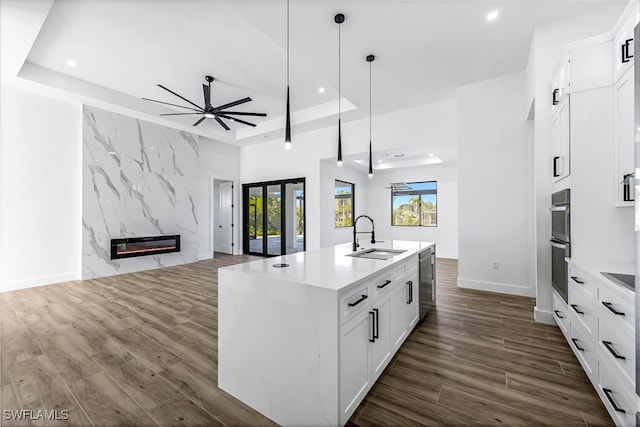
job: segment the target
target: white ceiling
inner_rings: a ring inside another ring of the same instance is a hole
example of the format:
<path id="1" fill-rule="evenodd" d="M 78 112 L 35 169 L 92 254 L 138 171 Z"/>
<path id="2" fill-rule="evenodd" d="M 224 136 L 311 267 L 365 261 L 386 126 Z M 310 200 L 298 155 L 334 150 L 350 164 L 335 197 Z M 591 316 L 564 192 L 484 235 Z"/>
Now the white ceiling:
<path id="1" fill-rule="evenodd" d="M 96 98 L 105 90 L 118 95 L 127 108 L 154 115 L 178 110 L 138 100 L 143 97 L 179 104 L 185 103 L 155 85 L 161 84 L 197 103 L 202 104 L 202 84 L 207 73 L 214 76 L 212 104 L 223 104 L 247 96 L 254 99 L 234 110 L 268 113 L 267 118 L 246 118 L 260 124 L 256 129 L 230 123 L 233 132 L 226 132 L 210 119 L 202 123 L 197 131 L 214 139 L 240 144 L 255 143 L 282 136 L 286 89 L 286 0 L 58 0 L 53 3 L 27 56 L 22 77 L 52 85 L 64 81 L 65 88 Z M 332 18 L 338 11 L 347 15 L 342 29 L 342 93 L 344 122 L 368 116 L 368 66 L 364 57 L 371 52 L 377 56 L 373 66 L 373 115 L 394 111 L 452 98 L 458 86 L 525 69 L 533 30 L 537 25 L 613 4 L 622 11 L 627 1 L 597 1 L 529 0 L 494 1 L 342 0 L 338 1 L 291 0 L 291 100 L 297 130 L 326 126 L 337 112 L 337 55 L 338 29 Z M 195 122 L 194 116 L 171 118 L 184 127 Z M 498 19 L 489 23 L 485 17 L 492 9 L 501 11 Z M 67 65 L 68 59 L 76 61 L 76 68 Z"/>

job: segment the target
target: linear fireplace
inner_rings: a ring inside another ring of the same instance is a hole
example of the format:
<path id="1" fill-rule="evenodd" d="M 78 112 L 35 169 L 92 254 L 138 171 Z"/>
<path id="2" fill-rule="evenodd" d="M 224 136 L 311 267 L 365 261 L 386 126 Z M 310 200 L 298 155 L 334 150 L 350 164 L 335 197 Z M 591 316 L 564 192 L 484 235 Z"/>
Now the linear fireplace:
<path id="1" fill-rule="evenodd" d="M 169 235 L 167 236 L 157 236 L 129 238 L 111 239 L 111 259 L 116 259 L 176 252 L 180 252 L 180 235 Z"/>

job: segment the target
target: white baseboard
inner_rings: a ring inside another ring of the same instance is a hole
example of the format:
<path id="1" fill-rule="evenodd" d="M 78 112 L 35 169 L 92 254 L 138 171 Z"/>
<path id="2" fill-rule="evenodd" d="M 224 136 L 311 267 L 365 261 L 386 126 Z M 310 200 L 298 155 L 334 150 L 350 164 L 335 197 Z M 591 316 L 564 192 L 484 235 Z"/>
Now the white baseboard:
<path id="1" fill-rule="evenodd" d="M 549 311 L 545 310 L 540 310 L 537 306 L 535 307 L 534 308 L 534 320 L 539 323 L 542 323 L 552 325 L 556 325 L 556 323 L 553 317 L 553 313 Z"/>
<path id="2" fill-rule="evenodd" d="M 81 279 L 81 273 L 68 273 L 58 275 L 41 277 L 16 281 L 5 281 L 0 283 L 0 293 L 35 287 L 52 284 L 70 281 L 79 280 Z"/>
<path id="3" fill-rule="evenodd" d="M 439 252 L 436 247 L 436 257 L 439 258 L 453 259 L 458 260 L 458 254 L 452 254 L 444 252 Z"/>
<path id="4" fill-rule="evenodd" d="M 198 260 L 206 260 L 213 259 L 213 255 L 208 253 L 200 253 L 202 254 L 198 254 Z"/>
<path id="5" fill-rule="evenodd" d="M 520 296 L 535 297 L 535 289 L 527 287 L 511 284 L 501 283 L 463 279 L 458 278 L 457 282 L 457 286 L 461 288 L 472 289 L 493 292 L 506 294 Z"/>

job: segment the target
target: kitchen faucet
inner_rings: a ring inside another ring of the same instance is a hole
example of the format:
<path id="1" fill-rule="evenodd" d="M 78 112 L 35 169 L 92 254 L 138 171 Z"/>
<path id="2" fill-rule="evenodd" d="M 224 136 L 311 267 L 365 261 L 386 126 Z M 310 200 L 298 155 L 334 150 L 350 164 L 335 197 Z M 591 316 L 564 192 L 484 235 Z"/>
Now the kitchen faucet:
<path id="1" fill-rule="evenodd" d="M 358 234 L 367 233 L 371 233 L 371 243 L 375 245 L 375 230 L 374 223 L 373 219 L 366 215 L 359 215 L 355 220 L 353 224 L 353 249 L 354 253 L 357 249 L 359 245 L 357 241 L 356 235 Z M 359 219 L 363 217 L 369 219 L 372 225 L 372 230 L 369 232 L 357 232 L 356 229 L 356 225 Z"/>

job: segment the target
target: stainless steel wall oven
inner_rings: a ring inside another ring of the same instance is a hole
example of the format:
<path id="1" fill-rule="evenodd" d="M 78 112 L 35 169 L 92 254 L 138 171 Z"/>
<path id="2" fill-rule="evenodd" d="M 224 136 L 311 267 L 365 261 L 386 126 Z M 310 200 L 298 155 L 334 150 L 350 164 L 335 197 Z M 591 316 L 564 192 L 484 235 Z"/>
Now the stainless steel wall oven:
<path id="1" fill-rule="evenodd" d="M 570 189 L 565 189 L 552 194 L 552 205 L 550 208 L 552 219 L 552 230 L 550 243 L 552 252 L 552 271 L 551 278 L 553 289 L 555 289 L 565 302 L 568 302 L 568 266 L 565 258 L 571 257 L 570 242 Z"/>

